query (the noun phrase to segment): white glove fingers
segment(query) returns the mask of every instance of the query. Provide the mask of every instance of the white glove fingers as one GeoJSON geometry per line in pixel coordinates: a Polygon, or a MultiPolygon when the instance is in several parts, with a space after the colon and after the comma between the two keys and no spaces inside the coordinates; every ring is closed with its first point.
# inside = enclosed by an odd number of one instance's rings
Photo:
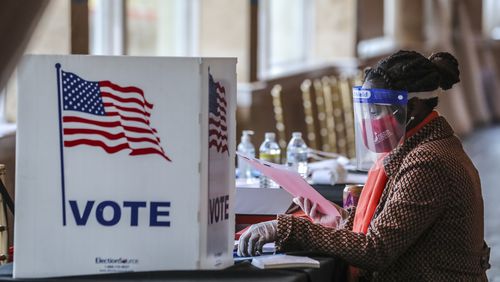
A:
{"type": "Polygon", "coordinates": [[[309,215],[312,219],[313,217],[313,219],[318,217],[317,207],[317,203],[314,203],[311,208],[309,215]]]}
{"type": "Polygon", "coordinates": [[[251,233],[249,228],[249,230],[248,230],[240,236],[239,242],[238,245],[238,250],[237,252],[238,256],[246,256],[246,251],[248,243],[248,241],[250,238],[251,233]]]}
{"type": "Polygon", "coordinates": [[[256,251],[258,255],[261,255],[263,251],[263,245],[267,242],[265,242],[264,238],[261,238],[257,241],[256,246],[256,251]]]}
{"type": "Polygon", "coordinates": [[[304,198],[304,209],[303,209],[306,214],[308,215],[310,214],[310,210],[311,202],[308,200],[310,199],[304,198]]]}
{"type": "Polygon", "coordinates": [[[304,209],[304,199],[301,197],[295,197],[294,199],[293,197],[293,202],[297,204],[303,211],[304,209]]]}
{"type": "Polygon", "coordinates": [[[249,239],[247,249],[246,256],[254,256],[256,253],[256,246],[257,242],[262,236],[259,234],[254,233],[249,239]]]}

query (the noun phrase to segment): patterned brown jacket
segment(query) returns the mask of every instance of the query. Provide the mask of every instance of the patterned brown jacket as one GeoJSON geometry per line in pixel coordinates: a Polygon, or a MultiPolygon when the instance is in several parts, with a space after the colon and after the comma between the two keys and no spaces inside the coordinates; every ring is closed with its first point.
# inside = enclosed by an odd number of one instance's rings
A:
{"type": "Polygon", "coordinates": [[[451,127],[443,117],[438,117],[432,121],[388,154],[384,160],[384,168],[388,176],[388,181],[366,235],[352,231],[353,210],[351,210],[344,228],[336,229],[329,228],[287,215],[278,215],[278,230],[277,249],[282,251],[301,250],[309,250],[334,255],[361,269],[362,278],[375,281],[486,281],[485,271],[489,266],[488,261],[489,251],[483,240],[483,203],[478,173],[471,161],[465,153],[459,140],[454,134],[451,127]]]}

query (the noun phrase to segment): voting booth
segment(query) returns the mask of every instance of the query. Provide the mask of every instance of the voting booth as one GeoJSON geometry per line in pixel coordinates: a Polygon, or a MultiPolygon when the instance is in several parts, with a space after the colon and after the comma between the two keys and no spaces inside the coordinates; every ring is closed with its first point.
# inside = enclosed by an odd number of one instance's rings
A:
{"type": "Polygon", "coordinates": [[[233,264],[235,131],[236,77],[236,58],[109,57],[105,56],[33,56],[25,56],[18,72],[18,114],[14,277],[46,277],[132,271],[208,269],[220,269],[233,264]]]}

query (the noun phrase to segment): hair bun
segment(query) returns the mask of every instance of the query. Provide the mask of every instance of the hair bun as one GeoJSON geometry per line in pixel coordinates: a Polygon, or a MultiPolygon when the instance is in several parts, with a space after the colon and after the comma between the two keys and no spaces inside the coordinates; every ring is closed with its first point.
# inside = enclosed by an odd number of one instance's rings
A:
{"type": "Polygon", "coordinates": [[[458,62],[454,56],[449,53],[445,52],[440,52],[430,55],[429,59],[434,65],[438,71],[440,79],[439,86],[444,90],[450,89],[454,84],[460,81],[459,74],[460,76],[460,72],[458,68],[458,62]]]}

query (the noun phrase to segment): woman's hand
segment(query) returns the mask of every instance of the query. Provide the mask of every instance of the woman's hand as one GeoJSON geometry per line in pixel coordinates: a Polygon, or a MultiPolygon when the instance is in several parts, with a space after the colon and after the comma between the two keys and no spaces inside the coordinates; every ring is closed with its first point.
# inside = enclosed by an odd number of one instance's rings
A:
{"type": "MultiPolygon", "coordinates": [[[[322,213],[317,210],[317,203],[312,203],[309,199],[301,197],[293,198],[293,202],[299,206],[304,212],[307,215],[312,219],[314,223],[320,224],[326,227],[336,228],[340,223],[341,217],[332,215],[327,215],[322,213]]],[[[337,206],[334,207],[338,209],[337,206]]]]}
{"type": "Polygon", "coordinates": [[[265,243],[272,242],[276,240],[277,236],[277,220],[273,220],[252,225],[246,232],[241,235],[239,240],[237,252],[238,256],[249,256],[260,255],[262,252],[262,248],[265,243]]]}

